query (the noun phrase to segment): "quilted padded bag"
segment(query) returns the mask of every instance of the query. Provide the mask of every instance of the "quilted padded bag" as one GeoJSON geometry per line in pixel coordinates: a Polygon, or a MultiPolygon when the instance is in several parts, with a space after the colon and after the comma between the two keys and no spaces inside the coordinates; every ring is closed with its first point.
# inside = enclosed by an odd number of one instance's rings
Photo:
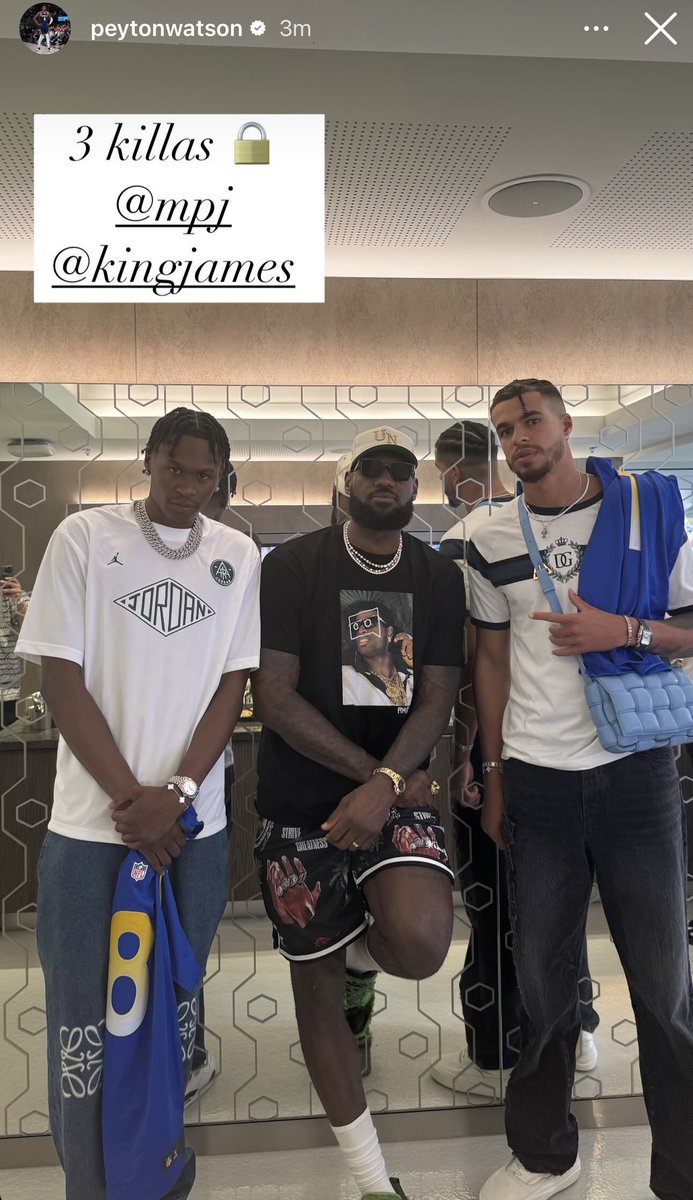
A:
{"type": "Polygon", "coordinates": [[[613,676],[583,677],[587,701],[602,747],[613,753],[634,752],[675,745],[693,740],[693,682],[683,669],[673,667],[665,671],[643,675],[633,672],[613,676]]]}

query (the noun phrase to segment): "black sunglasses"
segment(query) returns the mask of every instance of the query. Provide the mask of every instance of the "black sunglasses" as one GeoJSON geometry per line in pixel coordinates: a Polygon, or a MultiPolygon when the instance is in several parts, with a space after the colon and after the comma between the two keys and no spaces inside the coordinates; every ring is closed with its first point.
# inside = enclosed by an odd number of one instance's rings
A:
{"type": "Polygon", "coordinates": [[[377,458],[363,457],[354,469],[360,471],[364,477],[371,479],[377,479],[385,472],[389,473],[393,481],[403,482],[412,478],[415,473],[415,465],[402,461],[387,463],[377,458]]]}

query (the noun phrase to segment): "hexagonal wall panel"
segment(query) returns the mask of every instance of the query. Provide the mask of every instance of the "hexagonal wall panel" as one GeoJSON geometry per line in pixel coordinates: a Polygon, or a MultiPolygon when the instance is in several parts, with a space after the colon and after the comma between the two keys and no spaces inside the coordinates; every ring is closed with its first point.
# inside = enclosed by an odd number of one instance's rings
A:
{"type": "Polygon", "coordinates": [[[89,445],[90,439],[87,431],[72,423],[59,431],[58,438],[60,444],[70,451],[75,452],[82,450],[89,445]]]}
{"type": "Polygon", "coordinates": [[[146,407],[160,399],[160,388],[156,385],[139,385],[128,385],[128,400],[142,407],[146,407]]]}
{"type": "Polygon", "coordinates": [[[594,1099],[599,1097],[602,1093],[602,1085],[600,1080],[590,1075],[580,1075],[575,1078],[573,1093],[576,1098],[581,1099],[594,1099]]]}
{"type": "Polygon", "coordinates": [[[677,406],[681,406],[690,403],[692,391],[691,385],[679,384],[681,385],[666,385],[663,392],[665,400],[670,404],[677,406]]]}
{"type": "Polygon", "coordinates": [[[311,445],[312,439],[308,430],[299,425],[294,425],[282,433],[282,443],[290,450],[295,453],[300,453],[306,449],[311,445]]]}
{"type": "Polygon", "coordinates": [[[36,1006],[33,1006],[20,1014],[18,1020],[19,1027],[32,1036],[36,1036],[46,1028],[46,1016],[44,1010],[36,1006]]]}
{"type": "Polygon", "coordinates": [[[305,1067],[305,1060],[300,1042],[298,1039],[289,1046],[289,1060],[305,1067]]]}
{"type": "Polygon", "coordinates": [[[400,1054],[413,1060],[420,1058],[427,1053],[429,1046],[428,1038],[421,1034],[413,1031],[408,1034],[401,1037],[398,1042],[400,1054]]]}
{"type": "Polygon", "coordinates": [[[370,386],[350,386],[348,392],[349,402],[362,408],[369,407],[377,401],[378,397],[378,388],[370,386]]]}
{"type": "Polygon", "coordinates": [[[587,976],[579,978],[578,983],[578,995],[582,1004],[587,1004],[590,1002],[589,997],[589,989],[587,985],[591,985],[592,1001],[598,1000],[601,994],[601,986],[599,981],[593,978],[587,976]]]}
{"type": "Polygon", "coordinates": [[[278,1112],[278,1103],[273,1099],[263,1095],[257,1098],[250,1103],[248,1107],[248,1114],[250,1119],[259,1121],[276,1119],[278,1112]]]}
{"type": "Polygon", "coordinates": [[[252,481],[242,486],[242,497],[246,502],[255,506],[260,506],[266,504],[271,498],[271,488],[266,484],[260,481],[252,481]]]}
{"type": "Polygon", "coordinates": [[[44,398],[44,392],[43,385],[35,384],[14,384],[12,387],[12,398],[28,408],[32,406],[44,398]]]}
{"type": "Polygon", "coordinates": [[[38,1110],[33,1110],[20,1118],[19,1127],[22,1134],[42,1134],[49,1132],[49,1119],[47,1114],[38,1110]]]}
{"type": "Polygon", "coordinates": [[[615,452],[623,451],[627,444],[628,440],[628,431],[617,424],[611,424],[602,428],[599,432],[599,444],[603,446],[610,451],[615,452]]]}
{"type": "Polygon", "coordinates": [[[23,825],[28,828],[35,828],[47,820],[48,816],[48,809],[46,804],[31,798],[22,802],[17,806],[16,813],[17,823],[23,825]]]}
{"type": "Polygon", "coordinates": [[[255,408],[260,407],[270,401],[270,388],[266,385],[241,385],[241,401],[255,408]]]}
{"type": "Polygon", "coordinates": [[[483,388],[466,385],[458,386],[454,388],[453,393],[445,397],[443,405],[447,402],[453,400],[457,403],[468,409],[473,408],[483,401],[483,388]]]}
{"type": "Polygon", "coordinates": [[[613,1025],[611,1031],[611,1036],[613,1041],[625,1047],[633,1045],[637,1040],[637,1029],[633,1020],[626,1018],[613,1025]]]}
{"type": "Polygon", "coordinates": [[[464,1094],[469,1102],[475,1106],[483,1106],[492,1104],[496,1102],[497,1098],[496,1088],[491,1084],[484,1081],[478,1081],[473,1083],[470,1087],[464,1090],[464,1094]]]}
{"type": "Polygon", "coordinates": [[[22,920],[24,914],[36,913],[37,909],[36,903],[31,903],[17,910],[16,920],[19,927],[33,933],[35,929],[35,923],[28,923],[22,920]]]}
{"type": "Polygon", "coordinates": [[[33,480],[29,479],[23,481],[15,486],[13,491],[15,502],[30,509],[42,503],[46,497],[46,490],[43,485],[33,480]]]}
{"type": "Polygon", "coordinates": [[[264,994],[260,994],[249,1001],[247,1005],[247,1014],[249,1018],[259,1023],[265,1023],[275,1017],[277,1013],[277,1002],[272,998],[264,994]]]}
{"type": "Polygon", "coordinates": [[[490,887],[481,883],[475,883],[463,891],[463,901],[466,907],[476,911],[481,911],[493,903],[493,893],[490,887]]]}
{"type": "Polygon", "coordinates": [[[478,983],[466,990],[465,995],[465,1000],[468,1005],[476,1011],[481,1012],[488,1008],[494,1003],[495,995],[493,988],[483,983],[478,983]]]}

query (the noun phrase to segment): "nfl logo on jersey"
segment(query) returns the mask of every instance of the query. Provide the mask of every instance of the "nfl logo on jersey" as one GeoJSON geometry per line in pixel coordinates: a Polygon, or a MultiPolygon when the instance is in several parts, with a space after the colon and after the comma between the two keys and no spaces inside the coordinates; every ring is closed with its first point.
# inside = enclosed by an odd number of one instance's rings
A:
{"type": "Polygon", "coordinates": [[[145,879],[148,871],[148,864],[141,861],[137,861],[133,863],[131,870],[131,877],[136,882],[140,882],[145,879]]]}

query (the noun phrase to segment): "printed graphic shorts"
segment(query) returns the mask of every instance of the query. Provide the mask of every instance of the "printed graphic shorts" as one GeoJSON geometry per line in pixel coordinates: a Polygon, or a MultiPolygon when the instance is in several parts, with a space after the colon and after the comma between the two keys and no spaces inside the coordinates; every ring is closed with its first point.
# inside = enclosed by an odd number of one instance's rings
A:
{"type": "Polygon", "coordinates": [[[455,882],[445,847],[444,832],[438,811],[433,807],[423,810],[397,806],[392,809],[374,847],[364,851],[344,851],[328,843],[321,829],[309,831],[261,818],[255,850],[264,904],[274,928],[275,944],[286,959],[303,960],[324,956],[354,940],[367,926],[367,904],[362,889],[363,882],[379,870],[402,864],[417,864],[442,870],[455,882]]]}

